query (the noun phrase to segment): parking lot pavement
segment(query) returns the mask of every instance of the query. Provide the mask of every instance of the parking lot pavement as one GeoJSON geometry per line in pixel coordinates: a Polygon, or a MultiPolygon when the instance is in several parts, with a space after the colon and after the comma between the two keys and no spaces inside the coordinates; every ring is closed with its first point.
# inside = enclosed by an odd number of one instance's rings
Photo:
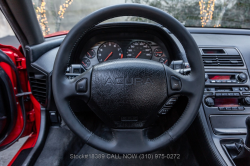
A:
{"type": "Polygon", "coordinates": [[[18,139],[20,140],[13,145],[7,149],[3,151],[0,152],[0,166],[7,166],[9,162],[10,162],[17,152],[25,142],[27,140],[28,136],[20,139],[18,139]]]}

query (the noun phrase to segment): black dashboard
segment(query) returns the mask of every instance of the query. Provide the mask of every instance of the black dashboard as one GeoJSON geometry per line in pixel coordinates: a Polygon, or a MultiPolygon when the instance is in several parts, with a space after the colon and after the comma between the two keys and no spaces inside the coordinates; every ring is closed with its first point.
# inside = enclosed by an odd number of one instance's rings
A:
{"type": "MultiPolygon", "coordinates": [[[[244,120],[250,113],[250,104],[247,103],[247,97],[250,97],[249,75],[250,65],[250,48],[249,50],[250,33],[246,30],[232,30],[189,28],[189,30],[200,49],[204,62],[205,72],[208,76],[206,80],[203,99],[201,105],[198,116],[202,122],[202,127],[205,132],[206,136],[210,141],[213,153],[222,156],[227,165],[233,165],[225,150],[223,149],[223,145],[233,140],[245,140],[246,129],[244,120]],[[245,74],[244,80],[239,76],[245,74]]],[[[163,27],[156,25],[137,23],[121,23],[117,24],[108,24],[100,25],[92,29],[91,32],[80,41],[78,46],[72,52],[72,58],[69,60],[68,67],[74,68],[73,70],[67,69],[66,75],[70,73],[74,73],[78,75],[86,70],[99,63],[113,59],[130,58],[138,58],[149,59],[170,66],[174,63],[181,60],[187,63],[185,52],[180,43],[168,30],[163,27]]],[[[54,60],[60,45],[63,42],[64,36],[45,39],[47,41],[38,46],[32,46],[25,48],[28,50],[27,61],[28,76],[30,80],[36,80],[36,82],[31,82],[31,86],[33,94],[43,106],[50,110],[56,111],[56,107],[54,104],[51,86],[51,80],[54,60]],[[46,90],[46,94],[37,94],[35,88],[41,80],[44,80],[44,87],[46,90]]]]}
{"type": "Polygon", "coordinates": [[[147,59],[159,62],[169,66],[173,60],[183,60],[181,52],[179,48],[171,37],[161,26],[157,26],[150,24],[128,23],[119,23],[115,24],[106,24],[100,25],[94,28],[83,38],[72,52],[72,57],[69,62],[68,66],[75,64],[81,64],[85,70],[91,68],[92,66],[102,62],[114,59],[133,58],[138,58],[147,59]]]}

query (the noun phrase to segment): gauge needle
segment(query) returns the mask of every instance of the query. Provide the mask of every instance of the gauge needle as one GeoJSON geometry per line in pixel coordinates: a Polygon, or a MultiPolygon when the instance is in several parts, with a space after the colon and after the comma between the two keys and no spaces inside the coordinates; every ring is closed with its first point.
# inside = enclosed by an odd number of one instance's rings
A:
{"type": "Polygon", "coordinates": [[[87,65],[83,62],[82,62],[85,67],[87,67],[87,65]]]}
{"type": "Polygon", "coordinates": [[[142,52],[141,50],[135,58],[138,58],[142,52]]]}
{"type": "Polygon", "coordinates": [[[111,56],[113,52],[111,52],[104,61],[107,61],[110,56],[111,56]]]}
{"type": "Polygon", "coordinates": [[[158,53],[163,53],[161,52],[155,52],[158,53]]]}
{"type": "Polygon", "coordinates": [[[123,54],[121,54],[121,60],[123,58],[123,54]]]}
{"type": "Polygon", "coordinates": [[[86,53],[92,58],[91,54],[88,52],[86,53]]]}
{"type": "Polygon", "coordinates": [[[169,60],[167,60],[163,63],[166,64],[166,62],[169,60]]]}

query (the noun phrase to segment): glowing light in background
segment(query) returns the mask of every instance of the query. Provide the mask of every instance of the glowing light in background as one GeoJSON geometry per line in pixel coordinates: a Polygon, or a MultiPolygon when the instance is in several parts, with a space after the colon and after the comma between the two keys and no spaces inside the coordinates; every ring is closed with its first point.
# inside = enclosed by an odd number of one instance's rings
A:
{"type": "MultiPolygon", "coordinates": [[[[45,0],[42,0],[41,3],[40,7],[35,7],[36,15],[37,13],[37,18],[42,30],[43,35],[45,36],[49,34],[50,33],[50,29],[48,25],[48,21],[46,15],[46,11],[45,6],[46,8],[46,4],[45,0]]],[[[60,4],[59,10],[57,14],[58,14],[58,22],[57,20],[58,24],[57,27],[60,27],[61,20],[64,18],[64,14],[65,14],[67,8],[72,4],[73,0],[66,0],[61,6],[60,4]]],[[[35,6],[34,2],[33,5],[35,6]]]]}
{"type": "Polygon", "coordinates": [[[37,15],[37,18],[42,30],[44,36],[48,34],[49,34],[50,30],[50,28],[48,26],[48,22],[47,20],[45,7],[46,3],[44,0],[42,0],[40,7],[37,7],[35,11],[36,11],[37,15]]]}
{"type": "Polygon", "coordinates": [[[60,18],[65,18],[63,16],[67,8],[72,4],[73,0],[66,0],[64,4],[62,5],[60,5],[60,10],[59,8],[58,14],[60,18]]]}
{"type": "Polygon", "coordinates": [[[221,27],[220,23],[219,25],[214,25],[214,27],[221,27]]]}
{"type": "Polygon", "coordinates": [[[214,9],[215,3],[216,0],[208,0],[207,6],[206,8],[206,4],[204,0],[200,0],[199,3],[200,8],[201,22],[203,28],[208,22],[212,20],[213,16],[214,9]]]}

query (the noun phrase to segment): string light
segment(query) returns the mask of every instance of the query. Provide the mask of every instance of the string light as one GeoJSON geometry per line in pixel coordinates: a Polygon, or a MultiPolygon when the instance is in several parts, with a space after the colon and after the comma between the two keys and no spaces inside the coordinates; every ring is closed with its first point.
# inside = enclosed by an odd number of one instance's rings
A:
{"type": "Polygon", "coordinates": [[[208,22],[212,20],[213,16],[214,9],[215,3],[216,0],[208,0],[207,8],[205,10],[206,4],[203,0],[200,0],[199,3],[200,8],[201,22],[203,28],[208,22]]]}
{"type": "Polygon", "coordinates": [[[214,27],[221,27],[220,23],[219,25],[214,25],[214,27]]]}
{"type": "Polygon", "coordinates": [[[49,26],[48,28],[48,23],[46,15],[46,9],[45,11],[46,2],[43,0],[42,1],[40,7],[37,7],[35,11],[36,11],[38,21],[41,27],[42,31],[42,32],[44,36],[49,34],[50,30],[49,26]]]}
{"type": "Polygon", "coordinates": [[[59,9],[58,14],[61,19],[65,18],[63,17],[65,12],[68,7],[72,4],[73,0],[66,0],[64,4],[59,6],[61,7],[59,9]]]}
{"type": "MultiPolygon", "coordinates": [[[[46,12],[45,8],[46,4],[45,0],[42,0],[41,3],[40,7],[35,7],[35,9],[38,21],[41,27],[43,35],[45,36],[49,34],[50,30],[49,25],[48,27],[48,22],[46,14],[46,12]]],[[[66,0],[62,5],[61,4],[59,8],[58,15],[59,21],[57,22],[61,22],[61,19],[63,19],[67,8],[72,4],[73,0],[66,0]]],[[[35,6],[35,3],[32,4],[35,6]]]]}

